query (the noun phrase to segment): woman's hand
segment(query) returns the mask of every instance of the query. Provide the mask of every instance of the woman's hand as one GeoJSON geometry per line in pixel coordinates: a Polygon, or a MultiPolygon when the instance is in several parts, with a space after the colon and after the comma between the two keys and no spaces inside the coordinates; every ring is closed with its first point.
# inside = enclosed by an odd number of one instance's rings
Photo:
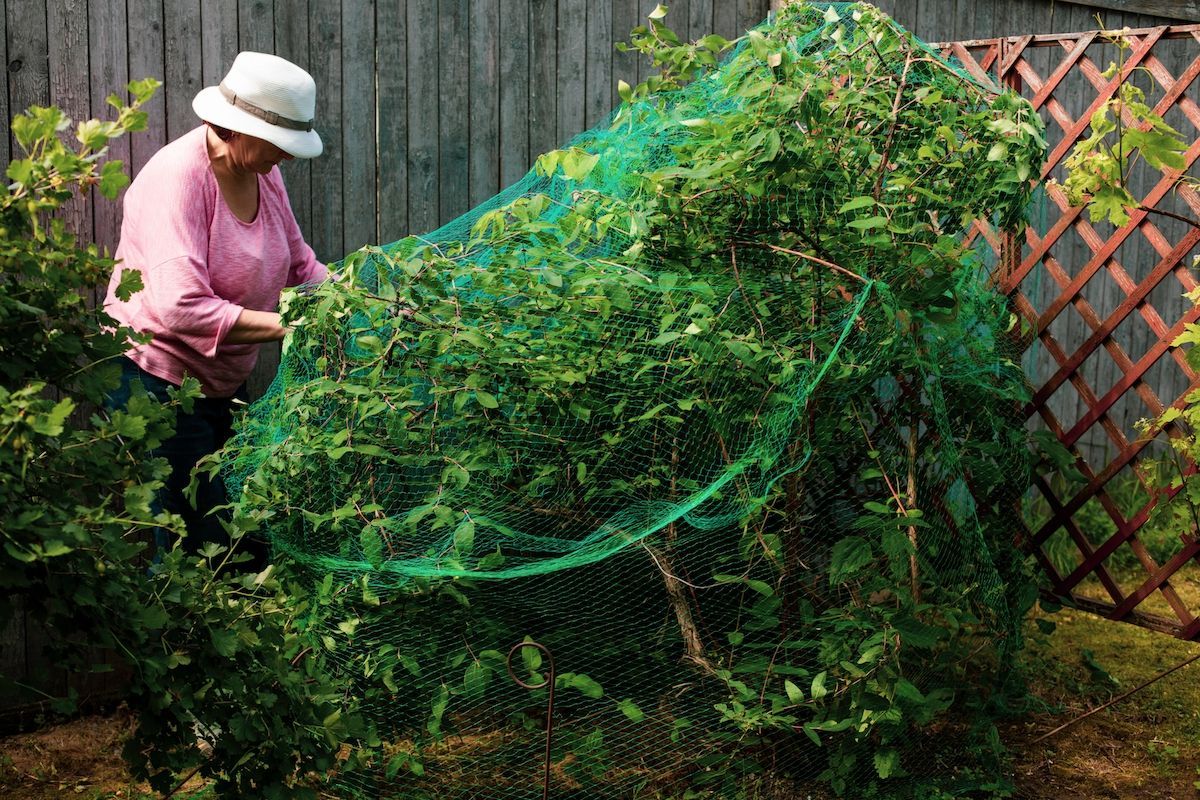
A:
{"type": "Polygon", "coordinates": [[[221,342],[225,344],[259,343],[282,340],[291,330],[281,325],[281,318],[279,313],[243,309],[235,323],[221,342]]]}

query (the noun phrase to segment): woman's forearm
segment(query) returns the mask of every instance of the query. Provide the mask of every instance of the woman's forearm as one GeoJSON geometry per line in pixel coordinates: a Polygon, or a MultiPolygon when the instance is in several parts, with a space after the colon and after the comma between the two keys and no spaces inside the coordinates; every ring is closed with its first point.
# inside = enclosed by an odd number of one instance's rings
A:
{"type": "Polygon", "coordinates": [[[224,344],[258,343],[282,340],[289,331],[280,324],[280,315],[275,312],[256,311],[249,309],[243,309],[235,323],[223,340],[224,344]]]}

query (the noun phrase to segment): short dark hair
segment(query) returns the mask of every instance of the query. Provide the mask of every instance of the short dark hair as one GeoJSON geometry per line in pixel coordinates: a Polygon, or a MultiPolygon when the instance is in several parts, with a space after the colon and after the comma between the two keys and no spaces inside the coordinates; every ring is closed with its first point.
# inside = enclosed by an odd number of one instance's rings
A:
{"type": "Polygon", "coordinates": [[[206,123],[222,141],[227,142],[231,140],[235,134],[235,132],[231,130],[214,124],[210,122],[206,122],[206,123]]]}

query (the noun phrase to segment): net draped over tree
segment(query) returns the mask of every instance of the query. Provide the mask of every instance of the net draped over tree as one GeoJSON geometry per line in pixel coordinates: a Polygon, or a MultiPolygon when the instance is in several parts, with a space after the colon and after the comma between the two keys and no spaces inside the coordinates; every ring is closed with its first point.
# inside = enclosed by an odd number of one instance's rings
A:
{"type": "MultiPolygon", "coordinates": [[[[967,732],[972,712],[998,697],[1029,594],[1014,543],[1014,510],[1031,468],[1019,409],[1027,396],[1013,314],[965,235],[974,219],[999,232],[1018,228],[1045,150],[1039,118],[1023,99],[984,84],[939,57],[870,5],[794,3],[729,48],[719,36],[683,44],[655,17],[632,41],[661,62],[663,75],[630,89],[607,122],[543,157],[521,181],[439,230],[347,256],[338,279],[286,298],[284,312],[295,328],[270,393],[252,406],[225,457],[226,479],[245,519],[256,520],[279,553],[312,573],[326,601],[313,644],[330,651],[383,740],[374,768],[341,777],[346,792],[399,797],[541,797],[548,691],[517,686],[504,663],[514,644],[536,640],[554,656],[551,797],[782,797],[818,781],[842,795],[991,779],[923,757],[933,726],[967,732]],[[983,644],[983,664],[964,678],[965,654],[983,644]]],[[[545,652],[525,646],[511,660],[515,676],[533,686],[551,679],[545,652]]]]}

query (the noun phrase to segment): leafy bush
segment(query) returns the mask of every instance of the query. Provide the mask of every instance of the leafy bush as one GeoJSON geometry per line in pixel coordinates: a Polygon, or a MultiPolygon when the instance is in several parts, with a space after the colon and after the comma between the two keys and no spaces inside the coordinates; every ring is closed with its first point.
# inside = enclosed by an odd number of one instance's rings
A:
{"type": "MultiPolygon", "coordinates": [[[[9,184],[0,195],[0,503],[6,511],[0,518],[0,628],[17,609],[27,609],[43,624],[58,662],[75,669],[89,669],[98,646],[115,653],[130,671],[128,699],[140,721],[125,750],[134,772],[167,792],[180,772],[198,765],[201,774],[215,779],[219,797],[314,797],[311,785],[329,770],[353,767],[338,755],[343,742],[371,740],[324,664],[325,649],[311,646],[308,622],[315,612],[302,586],[285,584],[271,567],[259,575],[238,575],[239,555],[209,544],[196,559],[174,548],[150,568],[145,535],[154,526],[182,532],[182,520],[157,510],[154,498],[168,467],[151,453],[172,432],[175,407],[186,408],[200,392],[189,379],[166,407],[136,390],[124,411],[105,411],[102,401],[119,380],[116,360],[137,337],[85,300],[110,277],[115,262],[94,245],[77,243],[58,214],[72,198],[96,188],[109,200],[129,181],[118,161],[104,160],[108,141],[145,126],[144,106],[159,85],[154,79],[130,83],[131,104],[110,98],[117,119],[78,123],[70,145],[70,122],[58,108],[32,108],[12,121],[12,133],[25,156],[8,165],[9,184]],[[198,734],[211,741],[213,756],[202,760],[195,744],[198,734]]],[[[121,292],[140,290],[138,272],[123,272],[121,292]]]]}

